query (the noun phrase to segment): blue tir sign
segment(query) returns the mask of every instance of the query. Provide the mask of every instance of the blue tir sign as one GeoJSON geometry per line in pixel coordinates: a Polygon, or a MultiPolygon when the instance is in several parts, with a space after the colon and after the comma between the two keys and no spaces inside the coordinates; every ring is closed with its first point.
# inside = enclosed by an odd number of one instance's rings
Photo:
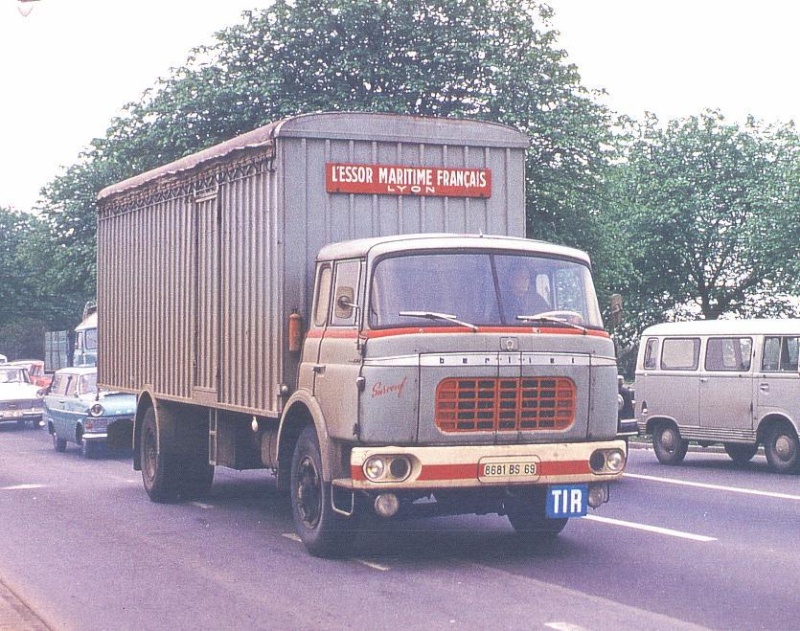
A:
{"type": "Polygon", "coordinates": [[[588,506],[588,485],[584,484],[572,484],[568,485],[556,485],[548,487],[547,504],[546,509],[548,518],[561,518],[580,517],[587,514],[588,506]]]}

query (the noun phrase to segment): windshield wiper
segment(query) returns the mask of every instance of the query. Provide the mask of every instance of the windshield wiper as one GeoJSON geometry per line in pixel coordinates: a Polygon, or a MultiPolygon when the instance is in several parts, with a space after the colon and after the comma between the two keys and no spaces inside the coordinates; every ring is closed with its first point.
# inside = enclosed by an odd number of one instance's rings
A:
{"type": "Polygon", "coordinates": [[[459,320],[455,315],[429,311],[401,311],[398,315],[405,317],[417,317],[432,320],[441,320],[453,323],[470,329],[474,332],[478,332],[478,327],[473,324],[459,320]]]}
{"type": "Polygon", "coordinates": [[[575,317],[581,318],[579,313],[569,311],[565,312],[557,311],[530,315],[520,315],[516,316],[517,320],[523,321],[528,323],[535,322],[549,323],[569,327],[586,333],[587,329],[583,326],[572,321],[568,318],[575,317]]]}

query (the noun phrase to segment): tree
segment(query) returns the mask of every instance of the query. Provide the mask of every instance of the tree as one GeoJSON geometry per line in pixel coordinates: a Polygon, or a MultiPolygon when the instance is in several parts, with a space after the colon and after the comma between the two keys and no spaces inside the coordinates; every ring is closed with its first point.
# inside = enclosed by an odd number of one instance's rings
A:
{"type": "Polygon", "coordinates": [[[62,271],[58,277],[87,293],[94,283],[95,196],[105,185],[173,160],[287,115],[324,110],[366,110],[424,115],[468,117],[507,123],[527,132],[532,142],[527,161],[528,236],[557,241],[591,250],[598,268],[607,254],[598,225],[603,196],[598,195],[608,163],[608,114],[581,85],[576,68],[566,62],[566,53],[556,47],[557,33],[551,26],[552,10],[535,0],[278,0],[267,10],[243,13],[243,22],[219,32],[213,45],[194,49],[185,66],[174,70],[113,121],[105,137],[93,141],[85,156],[46,188],[44,214],[55,235],[55,261],[62,271]]]}
{"type": "Polygon", "coordinates": [[[798,227],[796,215],[800,193],[797,171],[800,166],[800,144],[793,125],[765,126],[752,119],[744,125],[728,123],[719,112],[707,111],[698,116],[672,121],[662,127],[654,116],[648,116],[633,132],[626,162],[620,166],[613,180],[616,204],[604,220],[616,224],[618,242],[630,259],[632,271],[621,289],[634,298],[639,316],[635,329],[670,316],[712,319],[725,315],[793,314],[791,303],[781,298],[783,292],[796,292],[797,248],[798,227]]]}

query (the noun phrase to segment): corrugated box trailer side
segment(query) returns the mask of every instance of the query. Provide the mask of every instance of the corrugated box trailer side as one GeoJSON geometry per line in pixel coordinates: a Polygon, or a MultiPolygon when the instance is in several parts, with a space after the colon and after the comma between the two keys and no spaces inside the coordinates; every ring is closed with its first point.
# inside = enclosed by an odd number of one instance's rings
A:
{"type": "Polygon", "coordinates": [[[308,317],[315,254],[327,243],[362,237],[423,232],[487,233],[524,236],[524,154],[528,139],[514,129],[490,123],[363,113],[330,113],[300,116],[266,126],[232,140],[103,190],[98,200],[98,304],[100,316],[100,377],[104,385],[137,393],[145,390],[162,399],[275,418],[279,417],[286,392],[294,390],[298,356],[288,353],[287,324],[292,311],[308,317]],[[425,182],[403,180],[401,170],[395,169],[388,194],[358,195],[327,191],[331,184],[325,165],[338,165],[341,186],[356,185],[363,174],[349,165],[420,166],[491,171],[491,197],[406,194],[425,182]]]}

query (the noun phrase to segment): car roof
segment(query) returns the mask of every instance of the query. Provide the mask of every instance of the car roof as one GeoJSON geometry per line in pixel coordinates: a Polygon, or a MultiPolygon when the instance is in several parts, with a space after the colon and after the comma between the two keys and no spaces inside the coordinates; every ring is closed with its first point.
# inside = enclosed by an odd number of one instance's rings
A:
{"type": "Polygon", "coordinates": [[[95,366],[82,366],[80,367],[69,367],[60,369],[55,372],[56,375],[65,374],[71,374],[82,375],[96,373],[98,368],[95,366]]]}

